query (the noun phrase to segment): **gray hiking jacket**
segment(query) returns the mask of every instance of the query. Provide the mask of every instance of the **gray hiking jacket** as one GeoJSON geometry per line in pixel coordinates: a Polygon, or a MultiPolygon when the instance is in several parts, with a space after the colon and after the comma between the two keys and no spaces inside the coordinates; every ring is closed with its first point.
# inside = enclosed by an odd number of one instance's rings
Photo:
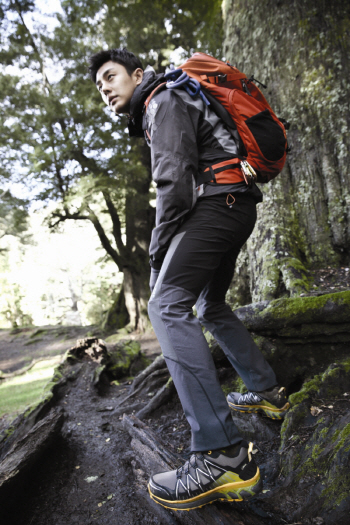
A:
{"type": "MultiPolygon", "coordinates": [[[[153,268],[160,269],[171,240],[186,216],[195,204],[198,197],[196,179],[198,174],[208,166],[229,158],[237,154],[238,135],[233,136],[234,132],[228,130],[223,122],[200,97],[193,98],[183,89],[168,89],[164,88],[153,96],[146,112],[143,116],[142,127],[151,150],[152,176],[157,188],[156,211],[156,223],[152,233],[150,248],[150,263],[153,268]]],[[[139,132],[140,124],[139,116],[135,110],[154,88],[157,75],[152,71],[146,71],[140,89],[135,90],[131,103],[131,117],[139,132]]],[[[256,186],[249,190],[244,182],[230,185],[224,184],[207,184],[201,198],[218,193],[238,191],[252,192],[257,201],[261,201],[261,193],[256,186]]]]}

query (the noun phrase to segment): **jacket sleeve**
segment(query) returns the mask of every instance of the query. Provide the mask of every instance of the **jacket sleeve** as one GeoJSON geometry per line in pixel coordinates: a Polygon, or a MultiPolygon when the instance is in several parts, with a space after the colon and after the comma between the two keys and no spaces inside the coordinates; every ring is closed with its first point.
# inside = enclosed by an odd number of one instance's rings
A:
{"type": "Polygon", "coordinates": [[[159,270],[171,240],[188,212],[193,208],[196,199],[195,180],[198,169],[198,156],[197,137],[198,125],[201,114],[200,104],[187,100],[188,94],[180,90],[171,91],[166,89],[154,96],[148,107],[146,117],[146,124],[151,148],[152,176],[157,188],[156,209],[156,224],[152,234],[150,246],[150,265],[159,270]]]}

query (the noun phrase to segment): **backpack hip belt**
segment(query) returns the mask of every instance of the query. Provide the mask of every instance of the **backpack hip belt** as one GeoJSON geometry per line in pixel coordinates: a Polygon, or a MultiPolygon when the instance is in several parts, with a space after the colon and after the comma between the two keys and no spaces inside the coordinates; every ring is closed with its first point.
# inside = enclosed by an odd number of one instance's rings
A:
{"type": "Polygon", "coordinates": [[[207,183],[232,184],[245,181],[248,186],[257,181],[257,174],[250,164],[240,156],[208,166],[204,171],[199,173],[197,177],[197,186],[207,183]]]}

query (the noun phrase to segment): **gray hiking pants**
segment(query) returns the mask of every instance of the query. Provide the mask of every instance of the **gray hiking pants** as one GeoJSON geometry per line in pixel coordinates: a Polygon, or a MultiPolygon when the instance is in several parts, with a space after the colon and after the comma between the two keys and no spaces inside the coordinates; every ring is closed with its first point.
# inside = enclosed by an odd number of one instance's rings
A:
{"type": "Polygon", "coordinates": [[[242,439],[233,421],[223,392],[220,386],[212,356],[202,330],[202,324],[212,333],[249,390],[262,391],[277,384],[275,374],[258,349],[247,330],[225,302],[225,295],[232,279],[236,260],[240,250],[253,230],[256,219],[256,205],[252,196],[242,193],[234,193],[235,201],[231,207],[226,203],[226,193],[198,200],[197,204],[172,240],[150,300],[148,309],[150,318],[192,432],[191,451],[203,451],[220,448],[237,443],[242,439]],[[192,312],[196,304],[198,319],[192,312]]]}

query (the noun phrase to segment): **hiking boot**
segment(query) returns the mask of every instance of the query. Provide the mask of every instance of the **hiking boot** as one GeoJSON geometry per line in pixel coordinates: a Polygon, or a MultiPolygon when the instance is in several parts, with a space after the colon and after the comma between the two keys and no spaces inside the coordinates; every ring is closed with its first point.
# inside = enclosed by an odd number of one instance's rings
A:
{"type": "Polygon", "coordinates": [[[290,407],[286,394],[285,388],[277,386],[267,390],[259,392],[249,392],[242,394],[235,392],[228,394],[227,399],[229,407],[234,410],[241,412],[252,413],[262,413],[273,419],[283,419],[287,411],[290,407]]]}
{"type": "Polygon", "coordinates": [[[198,452],[191,455],[190,459],[182,466],[175,470],[156,474],[150,478],[148,488],[151,498],[162,506],[175,510],[189,510],[198,508],[215,501],[242,501],[250,498],[262,490],[262,482],[259,469],[252,458],[254,444],[243,441],[238,445],[231,446],[226,449],[202,453],[198,452]]]}

